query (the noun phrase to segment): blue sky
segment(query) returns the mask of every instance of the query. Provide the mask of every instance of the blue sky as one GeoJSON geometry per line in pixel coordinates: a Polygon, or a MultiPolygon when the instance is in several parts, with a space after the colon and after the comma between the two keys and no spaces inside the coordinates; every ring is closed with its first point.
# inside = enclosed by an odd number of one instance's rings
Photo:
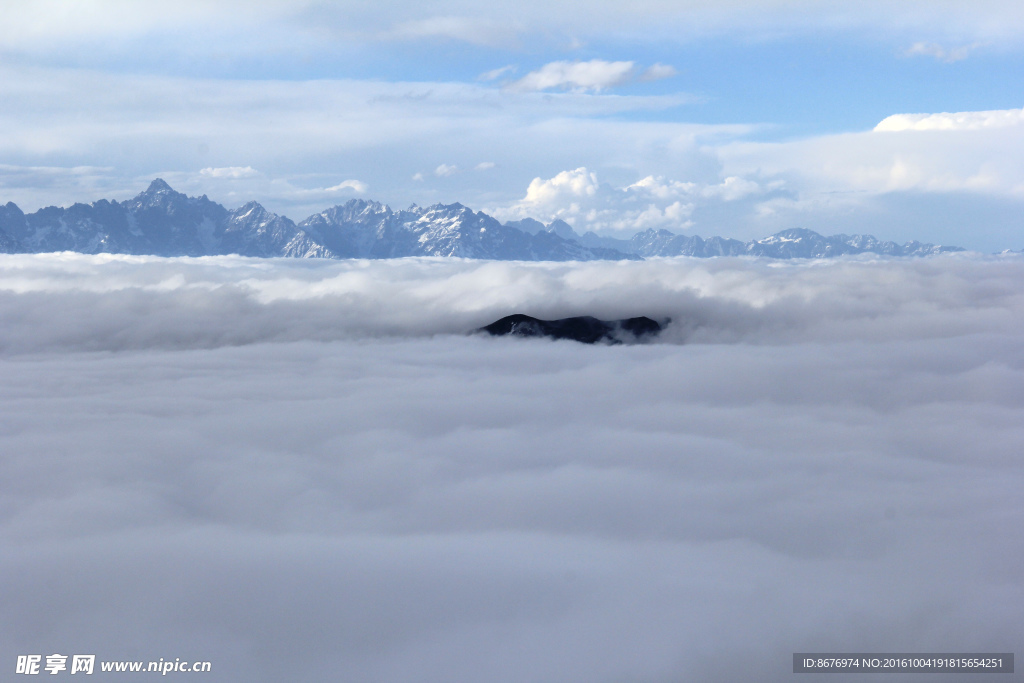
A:
{"type": "Polygon", "coordinates": [[[1024,247],[1019,217],[1024,197],[1024,9],[1013,3],[775,1],[596,3],[487,3],[182,2],[172,10],[145,3],[94,0],[90,2],[26,2],[4,9],[0,30],[0,198],[31,210],[43,205],[133,196],[158,174],[183,192],[207,195],[232,207],[253,198],[294,219],[358,196],[400,205],[458,201],[502,218],[564,218],[578,229],[623,236],[647,227],[749,238],[792,226],[957,244],[988,251],[1024,247]]]}

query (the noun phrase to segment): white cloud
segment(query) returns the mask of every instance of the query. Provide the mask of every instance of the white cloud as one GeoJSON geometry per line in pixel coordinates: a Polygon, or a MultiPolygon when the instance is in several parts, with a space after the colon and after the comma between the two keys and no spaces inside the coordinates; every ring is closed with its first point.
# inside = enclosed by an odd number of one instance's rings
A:
{"type": "Polygon", "coordinates": [[[644,81],[649,81],[658,80],[675,76],[678,73],[676,69],[670,65],[656,63],[644,71],[640,76],[639,80],[644,81]]]}
{"type": "MultiPolygon", "coordinates": [[[[515,210],[545,221],[560,216],[581,229],[601,229],[628,235],[652,203],[662,214],[670,204],[693,205],[691,231],[751,239],[797,224],[827,233],[842,222],[845,230],[991,249],[1017,248],[1015,198],[1024,198],[1024,129],[1021,110],[904,115],[889,118],[873,131],[762,143],[744,141],[756,127],[695,125],[651,120],[650,112],[681,104],[685,98],[563,93],[524,93],[478,85],[443,83],[377,83],[348,81],[260,82],[184,79],[0,66],[0,125],[11,134],[0,137],[0,156],[23,161],[18,169],[63,168],[62,172],[2,171],[1,201],[14,201],[27,212],[46,205],[133,197],[158,175],[186,194],[204,194],[233,208],[253,198],[296,221],[321,210],[334,197],[296,190],[336,187],[340,179],[358,178],[379,200],[398,206],[454,200],[512,218],[515,210]],[[611,187],[588,197],[524,203],[524,190],[535,176],[550,179],[566,168],[598,173],[611,187]],[[416,183],[408,169],[430,175],[441,160],[468,171],[485,159],[499,166],[501,173],[458,173],[447,179],[449,194],[440,198],[430,183],[416,183]],[[691,193],[664,192],[648,197],[643,189],[621,190],[647,176],[694,186],[691,193]],[[248,178],[213,178],[192,169],[229,168],[241,158],[260,173],[248,178]],[[903,193],[905,209],[888,217],[880,212],[888,193],[903,193]],[[755,206],[772,201],[771,221],[755,206]],[[967,208],[987,217],[981,223],[970,220],[967,208]],[[109,169],[83,175],[66,169],[109,169]],[[929,205],[910,195],[929,192],[929,205]]],[[[683,227],[664,217],[667,230],[683,227]]]]}
{"type": "Polygon", "coordinates": [[[909,56],[915,56],[919,55],[930,56],[941,62],[952,63],[966,59],[973,50],[980,46],[980,44],[965,45],[954,48],[946,48],[936,43],[922,42],[916,42],[905,52],[909,56]]]}
{"type": "Polygon", "coordinates": [[[368,185],[360,180],[350,179],[329,187],[306,189],[294,189],[293,193],[297,195],[321,195],[325,196],[347,191],[351,191],[357,194],[362,194],[366,193],[368,189],[368,185]]]}
{"type": "MultiPolygon", "coordinates": [[[[922,191],[935,193],[976,192],[1014,195],[1024,176],[1024,164],[1016,154],[1008,154],[1007,150],[1024,149],[1024,127],[984,123],[986,117],[958,122],[942,115],[909,122],[894,119],[875,132],[851,135],[829,136],[804,141],[769,151],[776,160],[756,167],[767,173],[771,164],[785,163],[787,172],[801,175],[796,183],[806,194],[821,191],[854,191],[877,193],[900,191],[922,191]]],[[[752,158],[741,165],[731,166],[736,175],[743,175],[743,168],[753,169],[756,163],[752,158]]]]}
{"type": "Polygon", "coordinates": [[[675,181],[670,180],[666,181],[663,177],[648,176],[628,186],[626,190],[640,191],[662,199],[690,194],[694,193],[697,189],[696,183],[675,181]]]}
{"type": "Polygon", "coordinates": [[[619,61],[611,62],[599,59],[593,59],[588,61],[558,61],[549,63],[509,85],[511,89],[521,91],[539,91],[557,89],[578,92],[592,91],[598,92],[636,80],[645,81],[658,80],[676,75],[676,70],[671,66],[658,63],[641,72],[633,61],[619,61]]]}
{"type": "Polygon", "coordinates": [[[1016,126],[1024,122],[1024,109],[926,114],[898,114],[887,117],[874,127],[875,132],[895,132],[911,130],[922,131],[942,131],[975,130],[1016,126]]]}
{"type": "Polygon", "coordinates": [[[507,75],[511,75],[517,71],[517,67],[514,65],[508,65],[503,67],[485,72],[480,75],[477,80],[484,81],[492,81],[507,75]]]}
{"type": "Polygon", "coordinates": [[[826,231],[841,223],[855,232],[870,232],[869,226],[883,224],[904,238],[959,243],[978,248],[1000,250],[1016,245],[1011,215],[1019,210],[1024,191],[1024,117],[1020,109],[999,111],[928,114],[901,114],[888,117],[870,132],[827,135],[781,143],[732,142],[717,148],[723,175],[783,182],[789,197],[770,197],[770,214],[786,217],[772,222],[772,226],[805,225],[809,216],[826,231]],[[900,210],[887,195],[899,195],[900,210]],[[933,226],[945,224],[940,238],[933,226]]]}
{"type": "MultiPolygon", "coordinates": [[[[755,181],[735,176],[729,176],[719,184],[705,186],[700,189],[700,193],[706,197],[719,197],[727,201],[734,201],[750,195],[765,193],[765,188],[755,181]]],[[[772,184],[772,188],[780,186],[779,181],[772,184]]]]}
{"type": "Polygon", "coordinates": [[[599,182],[596,174],[583,167],[568,171],[564,171],[549,179],[536,178],[531,182],[524,198],[510,205],[491,209],[495,216],[507,220],[529,217],[545,221],[560,219],[567,221],[580,233],[590,231],[628,238],[635,232],[652,228],[679,231],[695,227],[691,217],[698,206],[711,206],[764,195],[782,187],[781,180],[763,185],[751,179],[730,176],[717,183],[700,183],[649,176],[619,189],[599,182]]]}
{"type": "Polygon", "coordinates": [[[817,649],[936,651],[952,641],[971,651],[1012,651],[1024,625],[1020,566],[1022,513],[1024,264],[1019,257],[767,264],[758,261],[669,259],[637,263],[535,264],[404,259],[390,263],[63,255],[0,256],[0,395],[3,514],[0,518],[0,659],[46,649],[41,637],[110,658],[147,659],[166,652],[213,661],[218,681],[326,680],[486,681],[746,680],[793,681],[785,667],[798,643],[817,649]],[[671,343],[618,348],[470,337],[461,333],[516,309],[540,315],[675,315],[671,343]]]}
{"type": "Polygon", "coordinates": [[[630,217],[628,225],[628,230],[660,229],[669,226],[678,231],[688,229],[694,224],[687,219],[692,213],[695,207],[693,203],[684,204],[678,200],[664,207],[659,207],[654,204],[649,204],[647,208],[630,217]]]}
{"type": "MultiPolygon", "coordinates": [[[[500,166],[511,177],[534,177],[543,158],[577,159],[577,150],[622,155],[636,147],[636,135],[670,144],[681,135],[741,129],[737,127],[629,124],[635,133],[625,133],[621,122],[588,120],[626,111],[657,110],[680,104],[685,98],[555,94],[542,103],[535,96],[478,85],[447,83],[389,83],[334,80],[290,81],[197,80],[123,74],[0,66],[0,124],[12,134],[0,137],[0,154],[8,159],[31,160],[18,167],[109,168],[85,188],[80,176],[51,174],[48,183],[7,188],[2,199],[16,202],[26,211],[50,204],[135,196],[156,175],[164,176],[179,191],[207,195],[226,204],[257,198],[270,209],[299,219],[325,208],[311,195],[296,195],[293,188],[330,187],[353,175],[373,189],[377,199],[398,204],[436,201],[428,187],[414,185],[408,172],[398,173],[381,159],[400,160],[403,168],[433,169],[455,149],[474,150],[471,157],[446,162],[470,170],[483,158],[500,166]],[[226,169],[241,157],[260,173],[244,178],[217,178],[191,169],[226,169]],[[594,136],[609,140],[599,151],[593,147],[594,136]],[[60,104],[74,100],[74,110],[60,104]],[[289,186],[274,183],[287,178],[289,186]]],[[[474,174],[459,174],[457,200],[472,206],[482,188],[471,185],[474,174]]],[[[494,188],[483,188],[493,198],[494,188]]]]}
{"type": "Polygon", "coordinates": [[[496,47],[506,47],[515,43],[516,31],[512,23],[493,19],[464,16],[434,16],[426,18],[402,22],[382,34],[387,39],[424,39],[437,38],[457,40],[477,45],[496,47]]]}
{"type": "Polygon", "coordinates": [[[843,3],[808,0],[732,0],[721,2],[651,0],[625,5],[611,1],[587,5],[531,1],[480,3],[458,0],[412,5],[402,0],[383,0],[371,8],[361,3],[266,0],[241,3],[234,0],[178,2],[174,14],[150,3],[101,0],[71,4],[57,0],[26,0],[9,4],[0,28],[0,43],[4,48],[51,56],[69,55],[69,64],[81,63],[83,55],[118,56],[126,44],[141,43],[180,55],[212,57],[229,50],[236,56],[265,54],[268,49],[282,52],[298,44],[317,53],[329,52],[341,38],[350,44],[372,44],[381,40],[453,39],[480,45],[514,46],[528,39],[560,44],[569,37],[592,44],[603,39],[684,40],[726,34],[776,38],[781,35],[820,35],[824,32],[848,32],[937,44],[984,41],[1014,45],[1024,33],[1024,13],[1018,3],[1007,0],[980,0],[969,4],[944,2],[939,10],[927,0],[863,0],[855,12],[843,3]],[[202,43],[185,38],[204,35],[202,43]]]}
{"type": "Polygon", "coordinates": [[[250,178],[259,175],[258,171],[250,166],[242,167],[232,166],[230,167],[222,167],[218,168],[208,167],[201,170],[200,175],[205,177],[214,178],[227,178],[231,179],[250,178]]]}
{"type": "Polygon", "coordinates": [[[424,180],[424,176],[422,172],[417,172],[412,176],[412,180],[419,182],[421,182],[424,180]]]}
{"type": "Polygon", "coordinates": [[[351,180],[346,180],[332,187],[326,188],[326,191],[331,192],[335,192],[350,189],[360,194],[365,193],[368,189],[368,185],[365,183],[358,180],[349,179],[351,180]]]}
{"type": "Polygon", "coordinates": [[[582,167],[573,170],[561,172],[552,178],[546,180],[538,177],[533,179],[529,185],[523,203],[539,206],[562,203],[566,198],[575,199],[596,195],[598,187],[597,175],[582,167]]]}
{"type": "Polygon", "coordinates": [[[538,91],[552,89],[560,89],[584,91],[599,91],[623,84],[633,79],[635,75],[635,67],[633,61],[619,61],[613,62],[597,59],[584,62],[557,61],[544,65],[541,69],[531,72],[509,86],[513,90],[528,91],[538,91]]]}
{"type": "Polygon", "coordinates": [[[484,171],[492,169],[496,167],[496,163],[488,161],[484,161],[477,164],[474,168],[474,170],[479,171],[484,171]]]}
{"type": "Polygon", "coordinates": [[[456,174],[459,170],[457,165],[441,164],[434,169],[434,174],[439,177],[448,177],[456,174]]]}
{"type": "Polygon", "coordinates": [[[212,346],[275,342],[462,333],[483,325],[515,308],[550,317],[562,317],[590,310],[603,317],[622,317],[636,310],[638,300],[651,315],[674,317],[680,324],[667,339],[705,342],[830,340],[841,330],[844,339],[900,339],[904,333],[945,336],[928,322],[929,311],[941,311],[946,331],[967,335],[978,325],[1016,323],[1024,265],[1020,258],[954,257],[905,261],[838,261],[825,264],[733,260],[672,259],[641,262],[537,263],[418,259],[391,261],[321,261],[219,257],[184,259],[113,255],[47,254],[39,255],[0,255],[0,311],[9,322],[0,333],[0,354],[83,349],[208,348],[212,346]],[[947,274],[948,284],[933,291],[928,285],[937,267],[947,274]],[[904,283],[887,293],[893,279],[904,283]]]}

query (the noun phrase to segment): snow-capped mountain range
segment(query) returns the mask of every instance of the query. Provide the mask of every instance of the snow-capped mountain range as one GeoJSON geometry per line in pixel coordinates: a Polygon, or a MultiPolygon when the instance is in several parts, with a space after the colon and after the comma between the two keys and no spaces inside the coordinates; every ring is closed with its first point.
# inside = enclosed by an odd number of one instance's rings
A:
{"type": "Polygon", "coordinates": [[[399,212],[377,202],[356,199],[309,217],[299,223],[270,212],[254,201],[231,211],[204,196],[196,198],[175,191],[164,181],[156,178],[144,192],[125,202],[101,200],[91,204],[75,204],[69,208],[47,207],[26,215],[12,202],[0,207],[0,253],[33,253],[63,251],[181,256],[232,254],[261,257],[344,258],[388,258],[410,256],[443,256],[504,260],[566,260],[634,259],[659,256],[687,256],[702,257],[748,255],[775,258],[816,258],[865,253],[895,256],[923,256],[962,248],[910,242],[901,245],[865,235],[825,237],[808,229],[790,229],[760,240],[747,242],[719,237],[704,238],[651,229],[639,232],[629,240],[601,237],[593,233],[578,235],[567,223],[557,220],[548,225],[529,219],[502,224],[493,217],[458,204],[413,207],[399,212]]]}

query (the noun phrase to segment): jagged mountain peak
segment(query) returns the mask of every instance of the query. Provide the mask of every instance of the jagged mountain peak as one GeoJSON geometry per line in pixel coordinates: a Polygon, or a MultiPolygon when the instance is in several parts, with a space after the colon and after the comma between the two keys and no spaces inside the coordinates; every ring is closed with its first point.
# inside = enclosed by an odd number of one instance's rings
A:
{"type": "Polygon", "coordinates": [[[361,199],[352,199],[342,205],[336,205],[311,216],[302,221],[299,225],[339,225],[356,222],[380,220],[390,216],[394,213],[388,206],[376,201],[361,199]]]}
{"type": "Polygon", "coordinates": [[[283,217],[270,211],[268,211],[258,202],[254,200],[251,202],[247,202],[235,210],[228,213],[229,219],[232,222],[254,223],[259,222],[266,222],[278,219],[283,217]]]}
{"type": "Polygon", "coordinates": [[[361,214],[368,214],[387,213],[391,212],[391,208],[377,201],[358,198],[348,200],[344,205],[338,205],[327,211],[336,211],[340,210],[352,215],[361,214]]]}
{"type": "Polygon", "coordinates": [[[155,178],[150,184],[144,194],[154,194],[160,192],[175,192],[167,182],[160,178],[155,178]]]}
{"type": "Polygon", "coordinates": [[[241,218],[254,217],[271,214],[271,213],[256,200],[251,200],[230,213],[235,217],[241,218]]]}
{"type": "Polygon", "coordinates": [[[421,214],[436,213],[449,213],[454,214],[467,213],[473,213],[473,211],[460,203],[456,202],[451,204],[436,203],[420,210],[421,214]]]}
{"type": "Polygon", "coordinates": [[[180,192],[175,191],[170,185],[160,178],[156,178],[152,181],[147,189],[126,202],[138,209],[157,207],[167,207],[173,205],[181,206],[188,203],[197,201],[180,192]]]}
{"type": "Polygon", "coordinates": [[[204,196],[196,199],[175,191],[162,178],[155,178],[144,192],[124,203],[101,200],[90,205],[76,204],[68,208],[48,207],[26,215],[12,202],[0,206],[0,252],[18,250],[31,253],[54,251],[102,252],[178,256],[237,254],[249,256],[312,256],[332,258],[387,258],[428,255],[494,259],[555,260],[632,259],[653,256],[748,256],[772,258],[828,258],[850,254],[872,253],[889,256],[922,256],[960,249],[929,244],[882,242],[869,235],[823,235],[804,228],[785,229],[768,238],[747,242],[719,237],[707,238],[652,229],[636,233],[630,240],[588,234],[578,235],[568,223],[556,219],[546,226],[531,218],[503,224],[485,212],[477,212],[458,202],[420,207],[414,204],[406,211],[396,212],[383,203],[359,198],[315,214],[297,225],[288,218],[269,211],[254,199],[231,211],[204,196]]]}
{"type": "Polygon", "coordinates": [[[791,228],[780,231],[765,239],[778,238],[795,240],[804,239],[822,238],[821,234],[809,229],[797,227],[798,228],[791,228]]]}
{"type": "Polygon", "coordinates": [[[568,223],[560,219],[556,219],[546,226],[546,231],[553,233],[565,239],[573,240],[578,238],[579,236],[568,223]]]}

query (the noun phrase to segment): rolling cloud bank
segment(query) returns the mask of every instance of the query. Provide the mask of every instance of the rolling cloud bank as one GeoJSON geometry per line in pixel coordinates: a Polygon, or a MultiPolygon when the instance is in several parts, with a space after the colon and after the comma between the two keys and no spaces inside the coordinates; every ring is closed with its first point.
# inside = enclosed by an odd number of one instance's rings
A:
{"type": "MultiPolygon", "coordinates": [[[[1024,259],[955,253],[918,259],[848,258],[802,262],[728,258],[537,263],[431,258],[345,261],[227,257],[171,258],[63,253],[0,255],[0,483],[0,661],[26,653],[95,653],[99,659],[209,659],[217,681],[789,681],[794,651],[1018,651],[1024,626],[1023,510],[1024,471],[1024,259]],[[468,332],[515,311],[539,317],[672,317],[672,324],[654,343],[615,347],[473,335],[468,332]]],[[[928,681],[971,680],[934,674],[928,681]]]]}

